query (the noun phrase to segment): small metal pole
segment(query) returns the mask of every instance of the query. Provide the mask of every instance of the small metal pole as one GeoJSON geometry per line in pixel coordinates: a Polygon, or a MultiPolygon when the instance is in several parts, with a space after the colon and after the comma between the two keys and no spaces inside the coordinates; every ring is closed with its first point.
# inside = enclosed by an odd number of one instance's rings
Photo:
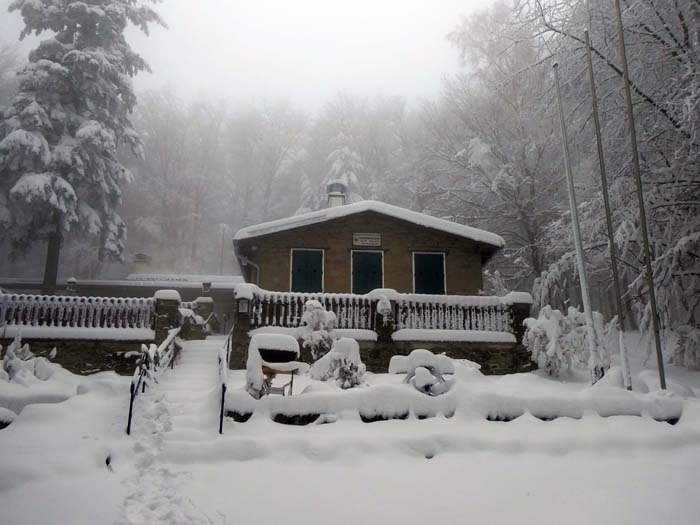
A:
{"type": "Polygon", "coordinates": [[[596,337],[593,321],[584,263],[583,250],[573,177],[568,145],[568,139],[566,131],[565,118],[561,95],[558,67],[558,62],[553,65],[560,120],[560,124],[565,165],[568,185],[568,189],[577,262],[580,284],[583,306],[586,323],[588,344],[590,353],[589,362],[589,370],[591,374],[591,381],[593,385],[604,376],[603,364],[598,353],[596,337]]]}
{"type": "Polygon", "coordinates": [[[622,63],[625,97],[627,110],[631,145],[632,149],[633,172],[636,183],[643,243],[646,272],[646,278],[649,291],[649,297],[652,313],[652,323],[654,335],[660,384],[662,390],[666,390],[666,384],[662,350],[657,306],[654,286],[653,271],[647,226],[643,189],[640,171],[635,124],[632,101],[628,65],[624,37],[620,0],[614,0],[619,34],[620,54],[622,63]]]}
{"type": "Polygon", "coordinates": [[[222,435],[223,433],[223,426],[224,412],[225,398],[226,390],[227,388],[225,383],[222,383],[221,405],[220,410],[220,415],[219,434],[222,435]]]}
{"type": "Polygon", "coordinates": [[[132,382],[130,386],[130,402],[128,420],[127,429],[126,431],[127,435],[130,435],[132,418],[133,410],[133,405],[135,397],[135,386],[133,382],[132,382]]]}
{"type": "Polygon", "coordinates": [[[632,390],[631,376],[627,351],[624,341],[624,330],[625,322],[617,262],[609,199],[608,187],[601,133],[592,57],[589,33],[585,28],[584,35],[586,46],[593,115],[595,129],[604,204],[606,215],[606,221],[614,286],[620,342],[620,353],[624,383],[627,390],[632,390]]]}

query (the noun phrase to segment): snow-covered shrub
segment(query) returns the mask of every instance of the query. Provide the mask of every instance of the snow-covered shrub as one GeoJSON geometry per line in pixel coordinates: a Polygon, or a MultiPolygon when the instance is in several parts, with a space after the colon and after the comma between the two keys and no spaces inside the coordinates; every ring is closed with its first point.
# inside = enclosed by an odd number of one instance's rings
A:
{"type": "Polygon", "coordinates": [[[334,342],[337,338],[334,332],[336,317],[334,313],[326,311],[323,305],[318,300],[308,300],[305,304],[300,326],[297,333],[299,339],[303,339],[303,347],[309,349],[314,360],[318,359],[329,352],[334,342]]]}
{"type": "MultiPolygon", "coordinates": [[[[531,353],[531,359],[550,375],[559,376],[564,370],[570,370],[572,366],[586,366],[590,357],[585,315],[576,308],[570,306],[566,316],[560,311],[545,305],[540,311],[538,318],[529,318],[525,320],[526,330],[523,341],[524,345],[531,353]]],[[[609,352],[603,344],[602,336],[604,332],[604,324],[602,314],[593,311],[593,320],[594,330],[597,335],[596,347],[604,369],[608,369],[610,365],[610,359],[609,352]]]]}
{"type": "MultiPolygon", "coordinates": [[[[0,361],[0,380],[8,381],[23,384],[37,380],[46,381],[52,377],[56,366],[49,359],[42,357],[37,357],[30,351],[28,343],[23,345],[19,333],[7,348],[4,354],[2,352],[2,346],[0,346],[0,355],[2,358],[0,361]]],[[[55,349],[50,354],[55,357],[55,349]]]]}
{"type": "Polygon", "coordinates": [[[349,338],[341,338],[333,343],[331,350],[325,355],[315,362],[310,371],[310,376],[314,379],[322,381],[334,380],[341,388],[346,389],[361,385],[365,380],[366,368],[361,360],[358,342],[349,338]]]}
{"type": "Polygon", "coordinates": [[[682,366],[694,370],[700,369],[700,329],[689,325],[684,325],[677,328],[675,331],[677,337],[675,347],[671,359],[671,363],[678,366],[682,366]]]}
{"type": "Polygon", "coordinates": [[[377,313],[381,315],[384,323],[388,323],[391,319],[393,313],[391,303],[385,294],[381,294],[377,303],[377,313]]]}

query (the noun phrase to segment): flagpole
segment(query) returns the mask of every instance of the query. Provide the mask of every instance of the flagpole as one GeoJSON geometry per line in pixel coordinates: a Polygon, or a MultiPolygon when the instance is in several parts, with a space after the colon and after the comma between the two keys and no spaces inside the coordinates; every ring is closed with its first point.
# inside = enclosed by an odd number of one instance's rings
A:
{"type": "Polygon", "coordinates": [[[660,384],[661,389],[666,389],[666,385],[657,306],[654,286],[653,271],[649,241],[642,182],[641,178],[634,115],[630,86],[629,73],[624,37],[620,0],[614,0],[619,34],[620,55],[622,64],[625,96],[632,152],[632,161],[633,173],[636,183],[645,260],[647,285],[649,290],[649,297],[652,313],[652,320],[660,384]]]}
{"type": "Polygon", "coordinates": [[[600,171],[609,245],[610,256],[614,286],[614,292],[616,304],[619,335],[620,353],[624,384],[628,391],[632,389],[628,355],[624,340],[624,333],[625,321],[619,277],[610,207],[606,170],[601,133],[597,98],[589,33],[585,28],[584,37],[586,45],[589,79],[591,91],[593,118],[594,122],[600,171]]]}
{"type": "Polygon", "coordinates": [[[590,354],[589,361],[589,370],[591,374],[591,381],[593,385],[604,376],[604,369],[598,351],[595,331],[593,323],[589,292],[585,271],[579,220],[570,158],[563,106],[562,101],[558,68],[558,63],[554,63],[553,67],[560,120],[560,124],[569,198],[577,262],[587,333],[587,337],[590,354]]]}

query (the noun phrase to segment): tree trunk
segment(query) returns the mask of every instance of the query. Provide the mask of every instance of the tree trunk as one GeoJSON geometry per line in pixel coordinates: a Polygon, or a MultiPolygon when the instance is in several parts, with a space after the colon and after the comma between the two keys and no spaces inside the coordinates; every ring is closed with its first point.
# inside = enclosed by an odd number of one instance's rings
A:
{"type": "Polygon", "coordinates": [[[57,280],[60,251],[62,236],[60,228],[60,224],[58,215],[56,215],[54,221],[55,231],[49,236],[45,268],[42,287],[42,293],[46,295],[52,295],[55,293],[57,280]]]}

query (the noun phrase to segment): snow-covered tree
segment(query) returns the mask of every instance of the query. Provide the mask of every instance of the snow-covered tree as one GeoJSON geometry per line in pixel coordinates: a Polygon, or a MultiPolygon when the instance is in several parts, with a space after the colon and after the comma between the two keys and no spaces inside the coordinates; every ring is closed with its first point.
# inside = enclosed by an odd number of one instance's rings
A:
{"type": "Polygon", "coordinates": [[[122,186],[131,180],[131,173],[118,161],[117,150],[122,145],[140,154],[141,142],[129,120],[136,101],[130,78],[149,67],[131,48],[124,37],[125,28],[131,23],[147,33],[150,23],[162,23],[157,14],[142,0],[16,0],[10,4],[10,11],[20,11],[25,25],[20,38],[32,34],[53,33],[29,54],[29,63],[19,71],[19,92],[12,105],[5,110],[0,128],[0,236],[10,241],[15,251],[24,252],[34,243],[48,241],[47,261],[44,282],[45,292],[52,293],[55,285],[61,242],[67,233],[95,238],[100,259],[119,259],[123,254],[127,228],[116,210],[122,201],[122,186]]]}
{"type": "MultiPolygon", "coordinates": [[[[529,318],[525,320],[526,330],[523,341],[524,345],[531,353],[531,359],[550,375],[558,377],[564,372],[575,366],[590,366],[590,354],[587,339],[586,320],[584,314],[574,307],[570,307],[566,315],[559,311],[548,306],[544,306],[540,311],[537,318],[529,318]]],[[[593,312],[593,322],[597,348],[601,366],[606,370],[610,367],[610,353],[604,345],[605,336],[605,329],[602,316],[597,312],[593,312]]]]}
{"type": "Polygon", "coordinates": [[[329,169],[323,183],[324,198],[325,196],[326,187],[333,182],[341,182],[347,189],[347,203],[357,202],[363,199],[357,192],[360,180],[358,174],[360,174],[364,168],[360,157],[352,148],[350,139],[346,133],[341,131],[333,140],[334,150],[329,154],[328,159],[329,169]]]}

